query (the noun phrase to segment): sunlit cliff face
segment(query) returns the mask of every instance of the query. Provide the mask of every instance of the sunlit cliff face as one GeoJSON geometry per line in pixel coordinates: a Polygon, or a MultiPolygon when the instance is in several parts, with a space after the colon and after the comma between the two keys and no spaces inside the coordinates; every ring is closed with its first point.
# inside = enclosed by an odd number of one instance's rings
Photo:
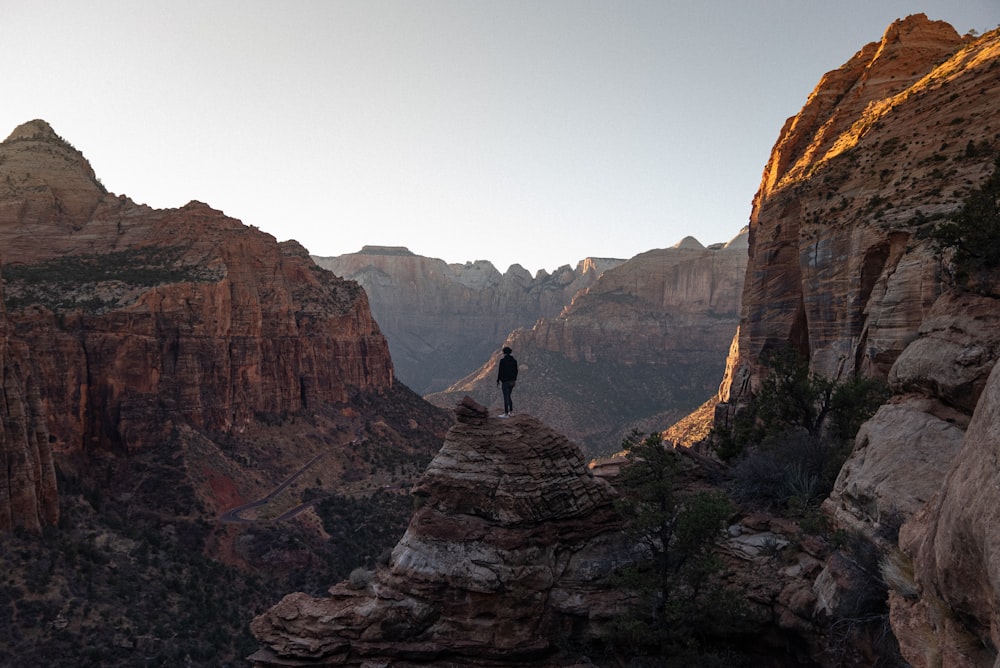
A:
{"type": "Polygon", "coordinates": [[[898,105],[928,86],[938,85],[964,68],[961,59],[948,60],[965,40],[949,24],[939,21],[927,21],[924,15],[916,15],[891,24],[880,41],[866,45],[841,67],[824,75],[799,114],[787,121],[765,169],[761,189],[763,195],[810,177],[827,162],[854,148],[860,140],[898,105]]]}

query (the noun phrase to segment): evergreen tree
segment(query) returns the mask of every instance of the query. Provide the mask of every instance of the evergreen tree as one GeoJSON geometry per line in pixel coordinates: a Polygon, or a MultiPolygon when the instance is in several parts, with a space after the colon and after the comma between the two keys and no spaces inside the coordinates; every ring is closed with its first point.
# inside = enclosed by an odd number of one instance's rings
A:
{"type": "Polygon", "coordinates": [[[649,557],[642,563],[620,573],[620,584],[636,596],[634,612],[621,621],[619,632],[632,650],[655,655],[667,665],[685,665],[696,656],[700,662],[708,654],[706,639],[725,636],[738,626],[743,607],[739,597],[724,588],[712,577],[722,569],[722,562],[714,548],[725,522],[733,512],[733,508],[723,494],[715,492],[683,492],[678,483],[682,464],[680,456],[656,434],[641,440],[636,431],[624,441],[628,462],[618,486],[622,494],[618,507],[629,521],[629,531],[649,557]]]}

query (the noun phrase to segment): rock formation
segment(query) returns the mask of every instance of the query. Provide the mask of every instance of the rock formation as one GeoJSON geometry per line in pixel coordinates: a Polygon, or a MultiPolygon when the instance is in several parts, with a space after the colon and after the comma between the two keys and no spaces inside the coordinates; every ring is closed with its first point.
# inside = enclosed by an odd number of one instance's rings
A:
{"type": "Polygon", "coordinates": [[[881,525],[910,517],[940,489],[949,464],[961,449],[964,432],[988,377],[1000,353],[1000,303],[991,298],[952,291],[947,291],[936,301],[921,325],[916,338],[898,357],[889,374],[890,387],[895,395],[891,403],[884,406],[859,430],[854,451],[842,471],[833,495],[827,506],[841,525],[878,537],[881,525]]]}
{"type": "Polygon", "coordinates": [[[2,299],[3,293],[0,288],[0,402],[2,422],[0,429],[0,524],[0,530],[22,527],[35,532],[58,521],[58,504],[54,465],[43,412],[37,386],[30,369],[28,351],[15,340],[11,340],[10,329],[2,299]]]}
{"type": "Polygon", "coordinates": [[[362,287],[316,266],[298,242],[282,242],[196,201],[177,209],[155,210],[105,190],[84,157],[41,120],[19,126],[0,146],[0,230],[5,316],[0,322],[0,390],[5,394],[3,455],[9,466],[0,525],[52,523],[57,517],[52,459],[76,487],[99,488],[107,510],[122,505],[180,525],[196,524],[196,535],[226,511],[258,498],[270,500],[247,520],[221,524],[204,550],[225,562],[283,577],[290,566],[313,563],[312,543],[324,547],[323,524],[308,502],[318,494],[349,494],[421,472],[450,423],[446,412],[432,408],[395,381],[387,344],[371,314],[362,287]],[[258,530],[252,519],[283,516],[298,518],[282,530],[304,539],[282,549],[287,558],[266,557],[274,534],[258,530]]]}
{"type": "Polygon", "coordinates": [[[250,625],[262,648],[250,658],[257,667],[328,665],[405,666],[553,665],[557,639],[570,648],[599,635],[621,609],[621,594],[604,586],[607,576],[630,558],[612,502],[616,495],[607,483],[590,475],[579,449],[530,415],[516,415],[507,421],[488,417],[485,408],[466,398],[456,411],[457,421],[447,435],[443,446],[413,490],[419,502],[407,530],[384,566],[333,587],[324,599],[292,593],[250,625]]]}
{"type": "MultiPolygon", "coordinates": [[[[749,258],[740,328],[727,364],[716,422],[722,426],[753,393],[762,377],[762,354],[789,344],[806,356],[813,371],[838,380],[857,374],[886,378],[894,395],[859,432],[853,452],[824,507],[841,527],[861,532],[883,550],[890,587],[891,621],[905,658],[914,666],[990,665],[996,658],[998,590],[993,551],[996,469],[993,457],[996,361],[1000,352],[996,326],[1000,313],[997,301],[951,288],[947,257],[937,250],[927,233],[961,207],[965,197],[990,175],[999,143],[1000,31],[963,39],[949,25],[917,15],[892,23],[880,41],[867,45],[842,67],[825,75],[799,114],[787,121],[766,167],[751,217],[749,258]],[[898,553],[894,534],[901,524],[898,553]]],[[[832,561],[817,581],[817,587],[836,581],[832,561]]]]}
{"type": "Polygon", "coordinates": [[[358,285],[317,267],[297,242],[281,242],[195,201],[179,209],[155,210],[107,192],[84,157],[41,120],[20,125],[0,147],[0,466],[0,529],[27,529],[4,535],[5,607],[0,664],[58,666],[87,655],[107,666],[153,663],[223,665],[239,659],[248,636],[247,617],[290,590],[327,586],[397,541],[407,520],[394,487],[408,484],[424,469],[452,421],[394,379],[388,349],[358,285]],[[380,526],[373,530],[353,521],[351,513],[377,513],[380,526]],[[329,540],[347,528],[356,542],[329,540]],[[29,535],[44,528],[44,540],[29,535]]]}
{"type": "Polygon", "coordinates": [[[10,318],[19,336],[32,349],[37,381],[53,446],[59,452],[99,448],[124,451],[141,446],[146,433],[177,421],[210,431],[229,432],[245,428],[258,414],[287,415],[326,403],[344,402],[354,391],[382,391],[392,386],[393,371],[386,343],[370,314],[364,292],[356,283],[343,281],[316,267],[297,242],[278,244],[270,237],[196,201],[172,210],[153,210],[107,193],[84,158],[40,120],[18,127],[0,147],[0,245],[4,250],[6,295],[10,318]]]}
{"type": "Polygon", "coordinates": [[[957,454],[942,478],[940,470],[935,477],[941,484],[937,494],[901,529],[900,546],[911,569],[910,590],[897,588],[892,599],[893,624],[909,663],[918,668],[937,665],[962,666],[996,665],[1000,636],[1000,503],[998,463],[1000,455],[1000,370],[994,366],[957,454]]]}
{"type": "Polygon", "coordinates": [[[769,160],[751,213],[750,254],[736,358],[725,384],[737,403],[747,387],[742,380],[748,373],[757,383],[760,354],[772,347],[793,344],[810,360],[813,369],[833,378],[858,373],[886,376],[895,359],[912,339],[942,288],[941,265],[924,234],[927,224],[958,209],[965,195],[991,170],[996,110],[991,95],[997,80],[982,57],[987,45],[970,46],[947,24],[916,15],[890,25],[881,41],[867,45],[842,67],[824,76],[800,113],[786,122],[769,160]]]}
{"type": "Polygon", "coordinates": [[[398,378],[421,395],[442,390],[474,369],[500,348],[507,335],[517,328],[529,326],[539,318],[558,314],[577,292],[591,285],[606,270],[624,262],[616,259],[588,258],[579,262],[575,269],[567,265],[550,274],[542,269],[534,278],[521,265],[512,265],[503,275],[488,261],[448,264],[441,260],[416,255],[402,247],[366,246],[360,252],[334,257],[313,257],[317,263],[338,275],[359,282],[366,291],[374,316],[387,339],[398,378]]]}
{"type": "MultiPolygon", "coordinates": [[[[725,357],[738,322],[741,290],[747,262],[747,235],[742,232],[727,244],[706,248],[690,237],[671,248],[648,251],[604,272],[593,286],[577,295],[558,317],[542,318],[529,329],[513,332],[507,342],[514,350],[521,370],[514,398],[515,410],[533,413],[574,440],[590,455],[618,451],[622,439],[634,426],[649,433],[684,416],[716,393],[725,357]]],[[[495,384],[497,355],[443,393],[428,396],[429,400],[444,407],[466,392],[494,408],[498,402],[495,384]]]]}

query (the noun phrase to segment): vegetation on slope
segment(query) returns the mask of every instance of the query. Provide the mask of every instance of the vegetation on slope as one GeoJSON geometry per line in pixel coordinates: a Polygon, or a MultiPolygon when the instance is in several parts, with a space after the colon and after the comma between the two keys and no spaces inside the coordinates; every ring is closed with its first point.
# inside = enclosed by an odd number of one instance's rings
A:
{"type": "MultiPolygon", "coordinates": [[[[737,417],[729,430],[716,429],[713,436],[717,454],[731,465],[731,493],[744,509],[769,511],[793,519],[801,529],[803,541],[807,535],[818,538],[831,547],[846,579],[840,586],[842,595],[826,622],[826,655],[845,665],[859,665],[858,661],[875,661],[871,656],[860,660],[857,655],[870,647],[881,665],[901,665],[897,642],[889,629],[886,585],[880,576],[879,561],[883,556],[870,536],[833,530],[819,506],[829,495],[851,449],[858,429],[888,399],[888,388],[882,380],[854,377],[837,382],[810,372],[807,361],[790,348],[773,351],[766,359],[767,373],[755,398],[737,417]]],[[[886,521],[890,531],[898,532],[899,525],[886,521]]],[[[895,542],[896,536],[886,536],[886,542],[895,542]]]]}
{"type": "MultiPolygon", "coordinates": [[[[321,595],[357,568],[368,568],[400,539],[412,511],[412,501],[407,492],[414,471],[422,471],[440,442],[440,434],[413,433],[407,421],[417,415],[412,404],[422,401],[405,388],[397,388],[386,397],[358,397],[350,408],[378,418],[387,428],[409,433],[408,451],[399,451],[401,444],[372,437],[365,453],[359,453],[355,482],[297,488],[298,503],[312,502],[325,534],[296,520],[223,524],[200,503],[183,443],[176,439],[124,456],[58,460],[61,522],[38,536],[23,532],[5,535],[0,543],[0,666],[92,667],[197,666],[218,667],[247,665],[245,658],[258,648],[248,629],[249,621],[292,591],[321,595]]],[[[427,421],[449,421],[443,413],[424,405],[422,410],[435,412],[427,421]]],[[[368,420],[368,433],[375,433],[374,417],[368,420]]]]}
{"type": "Polygon", "coordinates": [[[19,309],[35,303],[56,311],[76,308],[96,312],[123,305],[133,298],[132,291],[134,287],[147,287],[170,283],[215,281],[221,278],[221,270],[181,264],[183,249],[175,246],[148,247],[90,255],[71,255],[51,259],[34,265],[8,264],[4,266],[5,302],[9,309],[19,309]]]}
{"type": "Polygon", "coordinates": [[[969,194],[959,212],[948,222],[937,227],[932,234],[940,247],[953,251],[954,282],[958,285],[986,295],[1000,296],[1000,288],[995,278],[996,271],[1000,266],[1000,157],[998,157],[991,175],[982,186],[969,194]]]}
{"type": "Polygon", "coordinates": [[[715,665],[734,665],[734,652],[740,633],[746,629],[746,610],[738,593],[721,585],[715,577],[722,569],[723,563],[714,549],[722,528],[735,511],[727,498],[719,492],[685,490],[680,483],[683,465],[679,454],[665,445],[656,433],[642,440],[635,431],[622,443],[629,460],[616,487],[623,494],[617,506],[628,521],[629,531],[649,557],[637,566],[623,570],[619,578],[620,585],[635,596],[635,604],[618,625],[617,632],[624,653],[644,657],[662,666],[715,665]]]}
{"type": "Polygon", "coordinates": [[[884,381],[854,376],[843,381],[835,381],[810,372],[806,361],[795,350],[784,348],[772,352],[765,361],[768,371],[758,392],[749,405],[738,414],[731,429],[717,429],[714,433],[714,446],[719,457],[734,465],[737,493],[743,501],[772,508],[802,507],[817,503],[829,494],[839,471],[850,452],[854,436],[860,427],[889,396],[884,381]]]}

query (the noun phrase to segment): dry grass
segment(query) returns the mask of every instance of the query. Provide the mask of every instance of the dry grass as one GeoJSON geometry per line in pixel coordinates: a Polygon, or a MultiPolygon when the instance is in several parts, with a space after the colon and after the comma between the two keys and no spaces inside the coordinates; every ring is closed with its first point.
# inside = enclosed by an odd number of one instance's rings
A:
{"type": "Polygon", "coordinates": [[[912,560],[899,550],[893,550],[884,556],[879,563],[882,580],[888,587],[906,599],[915,600],[919,598],[919,590],[916,582],[912,560]]]}

